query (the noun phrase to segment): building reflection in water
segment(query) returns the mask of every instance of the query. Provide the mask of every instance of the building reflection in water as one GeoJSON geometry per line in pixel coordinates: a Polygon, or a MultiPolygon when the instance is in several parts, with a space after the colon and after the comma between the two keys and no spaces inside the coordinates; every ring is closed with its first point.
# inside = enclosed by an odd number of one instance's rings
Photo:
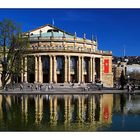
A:
{"type": "Polygon", "coordinates": [[[72,110],[71,103],[72,101],[71,96],[64,96],[64,100],[63,98],[64,102],[64,120],[63,118],[64,122],[64,127],[65,129],[69,128],[71,124],[72,114],[72,110]]]}
{"type": "Polygon", "coordinates": [[[85,130],[86,132],[86,128],[89,130],[94,130],[98,129],[99,126],[103,124],[108,124],[108,125],[112,123],[112,119],[113,99],[113,95],[111,94],[104,94],[102,95],[96,94],[94,95],[40,95],[28,95],[18,96],[10,95],[6,96],[2,95],[0,97],[0,122],[4,122],[5,123],[7,122],[19,120],[17,125],[21,126],[21,130],[23,126],[25,131],[27,129],[34,130],[38,130],[38,127],[42,126],[43,130],[55,130],[50,128],[54,126],[56,131],[58,126],[60,131],[61,130],[85,130]],[[33,127],[33,129],[32,129],[29,127],[33,127]]]}
{"type": "Polygon", "coordinates": [[[39,125],[42,119],[43,109],[43,96],[39,95],[38,94],[35,98],[35,122],[38,126],[39,125]]]}
{"type": "Polygon", "coordinates": [[[21,107],[22,117],[22,121],[25,123],[27,123],[28,119],[27,120],[28,114],[28,96],[26,95],[24,96],[22,96],[21,99],[21,107]]]}
{"type": "Polygon", "coordinates": [[[95,114],[95,96],[89,95],[87,98],[87,104],[86,102],[87,108],[87,110],[86,115],[87,113],[86,118],[87,122],[89,122],[93,123],[95,119],[94,120],[95,114]]]}
{"type": "Polygon", "coordinates": [[[50,95],[49,97],[50,107],[50,125],[56,126],[57,124],[57,96],[50,95]]]}

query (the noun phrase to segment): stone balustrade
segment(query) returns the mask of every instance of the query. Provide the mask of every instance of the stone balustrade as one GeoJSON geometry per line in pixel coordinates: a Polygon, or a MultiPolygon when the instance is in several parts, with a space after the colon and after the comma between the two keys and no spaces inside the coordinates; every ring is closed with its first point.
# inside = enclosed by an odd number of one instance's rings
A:
{"type": "Polygon", "coordinates": [[[97,45],[97,42],[95,41],[90,40],[86,39],[78,38],[71,38],[57,37],[30,37],[30,40],[31,42],[36,41],[34,42],[39,41],[62,41],[71,42],[84,43],[91,45],[97,45]]]}
{"type": "Polygon", "coordinates": [[[29,48],[27,48],[27,50],[40,51],[56,51],[60,52],[58,51],[69,52],[79,52],[92,53],[101,54],[105,54],[112,55],[112,52],[110,51],[105,51],[97,50],[90,48],[85,48],[74,46],[76,47],[70,46],[65,47],[67,46],[54,46],[56,47],[52,46],[32,46],[29,48]]]}

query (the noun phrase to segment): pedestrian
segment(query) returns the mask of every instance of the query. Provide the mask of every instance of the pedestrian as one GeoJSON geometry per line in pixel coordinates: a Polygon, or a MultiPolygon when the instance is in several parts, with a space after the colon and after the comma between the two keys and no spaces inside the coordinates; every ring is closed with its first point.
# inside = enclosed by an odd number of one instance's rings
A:
{"type": "Polygon", "coordinates": [[[24,85],[20,84],[20,91],[23,91],[23,86],[24,85]]]}
{"type": "Polygon", "coordinates": [[[31,84],[30,87],[31,87],[31,91],[33,91],[33,84],[31,84]]]}
{"type": "Polygon", "coordinates": [[[12,88],[14,91],[14,84],[12,84],[12,88]]]}
{"type": "Polygon", "coordinates": [[[48,85],[48,90],[50,90],[50,85],[48,85]]]}
{"type": "Polygon", "coordinates": [[[42,90],[42,86],[44,85],[40,84],[39,86],[40,92],[42,90]]]}
{"type": "Polygon", "coordinates": [[[130,83],[129,88],[129,92],[132,92],[132,87],[130,83]]]}
{"type": "Polygon", "coordinates": [[[48,90],[48,86],[46,84],[46,92],[48,90]]]}
{"type": "Polygon", "coordinates": [[[73,82],[71,86],[74,87],[74,83],[73,82]]]}
{"type": "Polygon", "coordinates": [[[132,90],[134,93],[135,89],[135,84],[133,82],[132,86],[132,90]]]}
{"type": "Polygon", "coordinates": [[[8,91],[8,87],[9,86],[5,85],[5,91],[8,91]]]}
{"type": "Polygon", "coordinates": [[[38,90],[38,87],[36,83],[35,85],[35,89],[38,90]]]}
{"type": "Polygon", "coordinates": [[[52,90],[54,88],[52,84],[51,87],[52,90]]]}
{"type": "Polygon", "coordinates": [[[127,92],[129,92],[129,86],[131,85],[127,84],[127,92]]]}

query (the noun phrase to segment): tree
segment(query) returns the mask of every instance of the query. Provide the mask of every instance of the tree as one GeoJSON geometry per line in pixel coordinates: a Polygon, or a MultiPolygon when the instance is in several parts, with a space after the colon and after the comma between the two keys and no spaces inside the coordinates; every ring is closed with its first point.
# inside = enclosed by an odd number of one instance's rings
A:
{"type": "Polygon", "coordinates": [[[20,28],[19,24],[18,24],[13,21],[9,19],[4,19],[4,20],[0,22],[0,38],[1,58],[0,62],[2,66],[1,78],[2,84],[2,88],[4,88],[8,81],[8,80],[14,76],[15,72],[18,73],[20,73],[22,69],[21,62],[21,60],[26,49],[28,45],[28,37],[23,35],[20,28]]]}
{"type": "Polygon", "coordinates": [[[122,91],[123,90],[126,83],[125,74],[124,76],[124,71],[122,70],[120,78],[120,83],[122,91]]]}

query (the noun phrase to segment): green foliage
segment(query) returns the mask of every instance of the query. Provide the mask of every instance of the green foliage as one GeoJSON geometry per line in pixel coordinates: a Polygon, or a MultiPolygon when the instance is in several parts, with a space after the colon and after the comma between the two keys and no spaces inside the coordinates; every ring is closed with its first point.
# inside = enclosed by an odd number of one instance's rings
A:
{"type": "Polygon", "coordinates": [[[35,67],[35,61],[33,56],[28,56],[27,60],[28,59],[27,63],[28,67],[27,65],[27,71],[30,73],[34,73],[35,67]]]}
{"type": "Polygon", "coordinates": [[[2,84],[3,88],[11,77],[16,73],[18,75],[21,71],[22,67],[21,64],[21,60],[27,47],[28,41],[28,37],[24,36],[22,36],[21,28],[20,28],[19,24],[18,24],[13,21],[9,19],[4,19],[4,20],[0,22],[0,40],[1,52],[1,56],[2,56],[0,61],[2,65],[2,78],[1,76],[2,84]]]}

